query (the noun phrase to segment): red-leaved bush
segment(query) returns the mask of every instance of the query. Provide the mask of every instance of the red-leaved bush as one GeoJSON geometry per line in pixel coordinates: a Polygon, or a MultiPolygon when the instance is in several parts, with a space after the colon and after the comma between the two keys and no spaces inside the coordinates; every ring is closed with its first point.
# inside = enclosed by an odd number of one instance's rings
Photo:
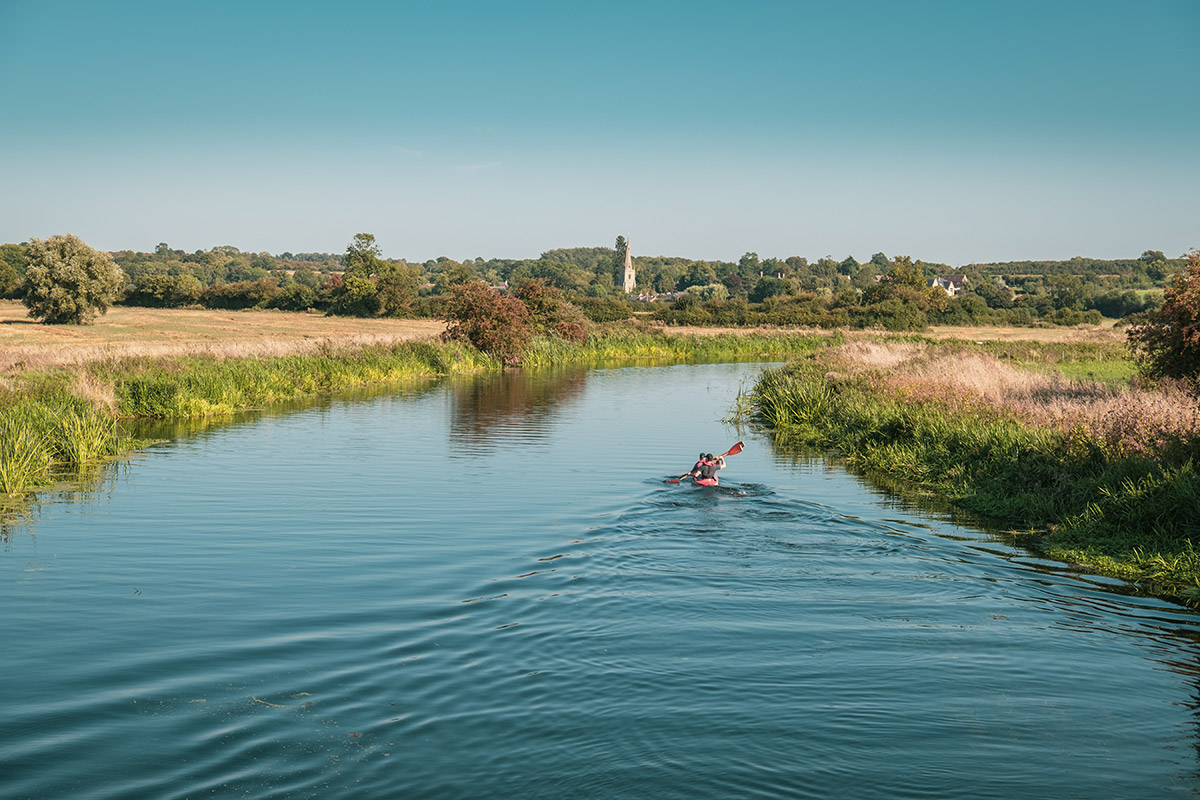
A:
{"type": "Polygon", "coordinates": [[[1193,250],[1188,256],[1188,265],[1175,279],[1173,287],[1166,289],[1162,306],[1158,310],[1146,312],[1139,323],[1130,328],[1127,334],[1129,344],[1145,375],[1151,378],[1180,378],[1194,381],[1200,377],[1200,251],[1193,250]]]}
{"type": "Polygon", "coordinates": [[[477,280],[451,286],[445,310],[439,316],[448,324],[443,339],[467,341],[479,350],[500,359],[506,366],[520,364],[534,332],[530,324],[530,315],[524,303],[514,298],[503,296],[482,281],[477,280]]]}

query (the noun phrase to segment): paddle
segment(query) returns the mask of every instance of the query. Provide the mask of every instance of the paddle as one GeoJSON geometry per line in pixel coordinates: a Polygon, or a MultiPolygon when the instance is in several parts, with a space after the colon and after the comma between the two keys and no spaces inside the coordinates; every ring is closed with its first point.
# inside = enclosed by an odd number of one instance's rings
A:
{"type": "MultiPolygon", "coordinates": [[[[744,443],[739,441],[724,453],[720,454],[717,458],[722,458],[726,456],[739,454],[744,448],[744,443]]],[[[690,475],[690,472],[679,478],[666,480],[665,484],[677,484],[690,475]]]]}

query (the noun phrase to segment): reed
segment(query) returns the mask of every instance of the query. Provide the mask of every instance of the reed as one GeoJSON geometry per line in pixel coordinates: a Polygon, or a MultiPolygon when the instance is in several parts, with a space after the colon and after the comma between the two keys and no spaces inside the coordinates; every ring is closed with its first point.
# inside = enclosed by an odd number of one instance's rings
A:
{"type": "Polygon", "coordinates": [[[40,408],[30,403],[9,409],[0,419],[0,492],[9,495],[18,494],[45,481],[52,462],[52,449],[44,433],[47,422],[40,408]]]}
{"type": "Polygon", "coordinates": [[[75,466],[117,454],[120,450],[115,418],[108,414],[90,408],[80,409],[71,408],[63,411],[57,417],[48,442],[52,448],[56,460],[68,465],[75,466]]]}

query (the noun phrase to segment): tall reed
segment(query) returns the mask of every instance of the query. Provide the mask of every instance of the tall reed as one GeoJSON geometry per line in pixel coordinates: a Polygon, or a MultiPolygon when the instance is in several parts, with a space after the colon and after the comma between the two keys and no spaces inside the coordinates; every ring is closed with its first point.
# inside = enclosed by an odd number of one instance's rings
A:
{"type": "Polygon", "coordinates": [[[8,409],[8,413],[0,415],[0,492],[7,494],[17,494],[44,481],[52,462],[52,450],[44,433],[45,424],[36,406],[26,404],[21,407],[8,409]]]}

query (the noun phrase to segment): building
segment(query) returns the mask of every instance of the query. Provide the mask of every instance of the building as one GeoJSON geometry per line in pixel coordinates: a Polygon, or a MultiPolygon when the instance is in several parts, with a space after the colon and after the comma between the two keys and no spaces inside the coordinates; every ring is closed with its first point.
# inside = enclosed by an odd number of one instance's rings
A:
{"type": "Polygon", "coordinates": [[[631,250],[628,241],[626,241],[626,248],[624,256],[623,289],[626,294],[630,293],[634,290],[636,283],[636,276],[631,257],[631,250]]]}
{"type": "Polygon", "coordinates": [[[952,297],[965,289],[966,277],[964,274],[952,274],[940,276],[930,279],[928,286],[942,288],[948,295],[952,297]]]}

